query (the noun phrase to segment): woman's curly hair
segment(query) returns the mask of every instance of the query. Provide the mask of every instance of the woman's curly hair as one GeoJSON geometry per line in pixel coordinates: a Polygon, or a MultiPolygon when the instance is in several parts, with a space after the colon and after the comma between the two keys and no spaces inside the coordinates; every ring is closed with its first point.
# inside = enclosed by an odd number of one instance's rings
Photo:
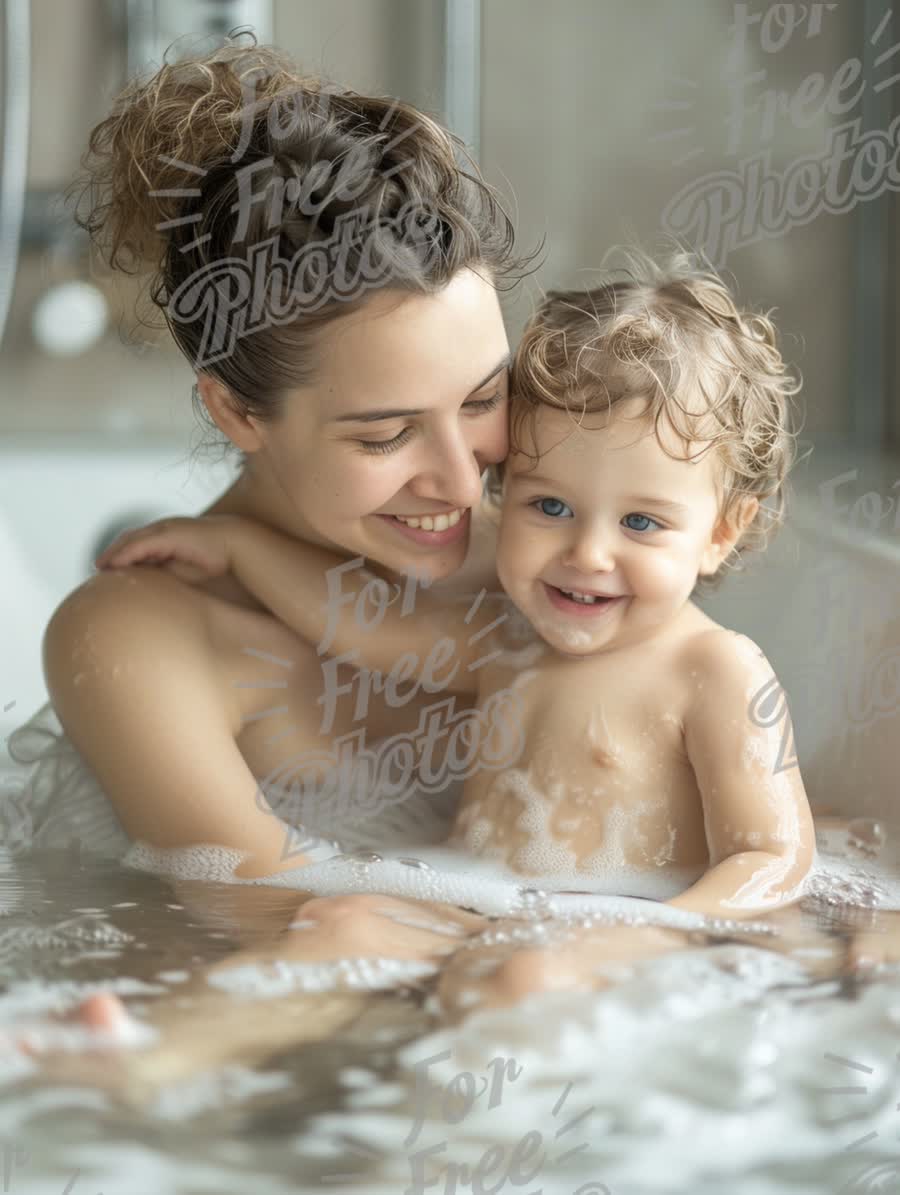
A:
{"type": "Polygon", "coordinates": [[[268,421],[279,415],[287,390],[307,384],[316,376],[315,332],[322,326],[361,307],[374,289],[389,287],[405,293],[435,294],[462,268],[478,269],[497,290],[505,277],[514,285],[529,256],[515,257],[513,224],[459,139],[418,108],[392,97],[366,96],[301,72],[282,51],[256,44],[253,34],[241,33],[213,52],[164,64],[153,76],[132,80],[117,97],[109,115],[95,127],[68,196],[77,195],[75,217],[111,268],[134,274],[150,273],[149,299],[162,313],[169,330],[188,363],[224,384],[241,412],[268,421]],[[199,310],[213,302],[218,268],[246,269],[254,249],[275,239],[271,251],[287,262],[300,255],[304,267],[281,294],[267,270],[264,288],[220,305],[216,335],[231,349],[212,361],[205,353],[203,320],[173,319],[173,299],[208,278],[208,301],[194,295],[199,310]],[[311,295],[322,281],[322,256],[315,248],[339,237],[354,213],[365,213],[368,234],[347,245],[342,276],[374,275],[381,281],[349,294],[332,285],[324,302],[289,320],[283,314],[294,290],[311,295]],[[426,225],[413,228],[417,241],[404,240],[403,213],[427,213],[426,225]],[[244,332],[251,307],[253,332],[244,332]],[[250,178],[254,202],[246,203],[250,178]]]}
{"type": "MultiPolygon", "coordinates": [[[[687,460],[712,450],[719,460],[720,517],[730,521],[744,495],[754,495],[760,502],[759,510],[728,558],[713,576],[698,578],[697,591],[717,589],[727,568],[742,567],[746,552],[763,549],[784,519],[786,479],[794,460],[795,431],[790,428],[790,403],[802,384],[787,369],[777,346],[776,330],[768,316],[739,310],[722,279],[681,249],[661,266],[641,250],[628,249],[627,279],[609,281],[588,290],[549,291],[526,325],[511,368],[511,442],[515,451],[525,453],[524,432],[534,432],[534,415],[540,405],[565,410],[577,417],[610,410],[625,400],[641,397],[645,402],[638,421],[650,425],[659,439],[659,423],[664,418],[686,448],[699,441],[703,448],[687,460]]],[[[488,493],[499,502],[504,472],[502,464],[491,469],[488,493]]]]}

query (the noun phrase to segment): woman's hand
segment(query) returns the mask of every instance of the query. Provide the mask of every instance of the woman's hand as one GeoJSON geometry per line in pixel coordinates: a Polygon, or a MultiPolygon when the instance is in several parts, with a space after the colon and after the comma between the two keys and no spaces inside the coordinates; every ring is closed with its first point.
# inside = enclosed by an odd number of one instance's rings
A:
{"type": "Polygon", "coordinates": [[[95,562],[97,569],[121,568],[133,565],[148,565],[166,568],[187,583],[194,584],[229,573],[232,565],[231,537],[240,521],[237,515],[206,515],[194,518],[180,517],[162,519],[140,528],[124,532],[98,556],[95,562]]]}

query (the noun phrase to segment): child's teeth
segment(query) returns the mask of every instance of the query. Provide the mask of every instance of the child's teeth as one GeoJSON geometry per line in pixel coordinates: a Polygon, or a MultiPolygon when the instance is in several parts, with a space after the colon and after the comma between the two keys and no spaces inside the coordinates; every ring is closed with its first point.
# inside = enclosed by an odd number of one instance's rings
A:
{"type": "Polygon", "coordinates": [[[562,592],[573,600],[586,604],[593,604],[602,599],[589,595],[582,595],[572,592],[563,590],[562,592]]]}

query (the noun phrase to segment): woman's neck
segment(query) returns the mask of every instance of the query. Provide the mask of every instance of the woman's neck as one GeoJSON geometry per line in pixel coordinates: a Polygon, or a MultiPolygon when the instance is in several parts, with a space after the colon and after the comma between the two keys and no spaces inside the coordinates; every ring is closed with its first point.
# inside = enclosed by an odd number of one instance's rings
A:
{"type": "MultiPolygon", "coordinates": [[[[348,552],[345,548],[317,534],[314,530],[287,500],[278,488],[249,477],[245,471],[203,514],[228,514],[251,518],[279,531],[300,543],[324,548],[348,560],[358,554],[348,552]]],[[[400,575],[367,558],[366,566],[369,571],[389,582],[400,581],[400,575]]]]}

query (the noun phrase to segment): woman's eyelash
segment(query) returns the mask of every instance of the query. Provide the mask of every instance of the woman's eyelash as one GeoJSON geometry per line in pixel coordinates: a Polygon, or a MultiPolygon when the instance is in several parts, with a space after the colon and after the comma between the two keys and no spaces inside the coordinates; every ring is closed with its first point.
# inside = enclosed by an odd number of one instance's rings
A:
{"type": "MultiPolygon", "coordinates": [[[[395,451],[404,445],[412,434],[412,430],[407,428],[389,441],[374,441],[358,440],[356,441],[366,452],[385,453],[395,451]]],[[[463,408],[477,408],[479,414],[494,410],[499,404],[503,397],[502,393],[498,392],[484,400],[478,400],[463,404],[463,408]]]]}
{"type": "Polygon", "coordinates": [[[367,452],[378,453],[385,453],[393,451],[403,446],[408,440],[412,433],[411,429],[407,428],[391,440],[382,442],[377,442],[362,440],[355,441],[367,452]]]}

